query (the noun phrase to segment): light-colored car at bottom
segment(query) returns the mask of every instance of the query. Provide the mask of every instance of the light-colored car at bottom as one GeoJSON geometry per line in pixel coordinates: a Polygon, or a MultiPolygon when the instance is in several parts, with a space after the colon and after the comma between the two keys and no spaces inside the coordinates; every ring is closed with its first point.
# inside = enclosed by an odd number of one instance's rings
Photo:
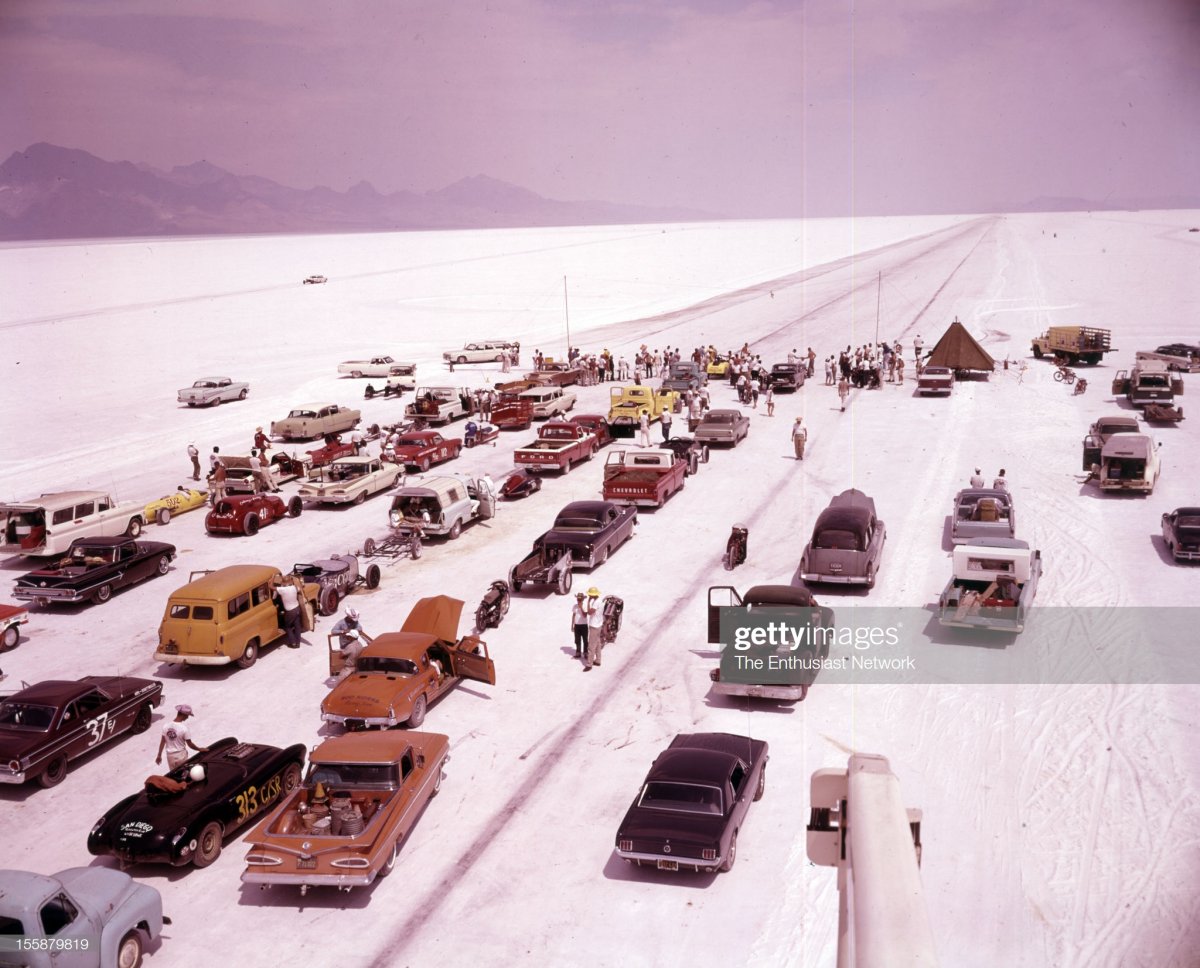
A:
{"type": "Polygon", "coordinates": [[[249,386],[248,382],[235,382],[229,377],[207,377],[196,380],[192,386],[178,391],[178,402],[186,404],[190,407],[218,405],[223,402],[242,400],[248,396],[249,386]]]}
{"type": "Polygon", "coordinates": [[[565,390],[558,386],[543,386],[524,390],[519,395],[519,400],[528,400],[532,405],[534,419],[545,420],[564,415],[575,406],[576,396],[573,392],[565,390]]]}
{"type": "Polygon", "coordinates": [[[161,896],[153,887],[135,882],[128,874],[104,867],[76,867],[51,876],[14,870],[0,870],[0,928],[11,942],[23,937],[29,944],[28,949],[0,948],[0,964],[27,966],[31,968],[127,968],[141,964],[142,950],[161,936],[164,921],[161,896]]]}
{"type": "Polygon", "coordinates": [[[320,470],[317,479],[311,479],[301,486],[298,493],[302,500],[335,504],[362,503],[367,497],[393,487],[404,471],[400,465],[392,463],[384,463],[379,457],[354,456],[340,458],[320,470]]]}
{"type": "Polygon", "coordinates": [[[946,626],[1014,633],[1022,632],[1042,573],[1041,554],[1022,540],[1002,538],[977,538],[955,547],[953,554],[953,573],[939,599],[939,623],[946,626]]]}
{"type": "Polygon", "coordinates": [[[835,496],[817,518],[810,541],[802,553],[800,568],[802,580],[809,583],[860,584],[870,588],[874,586],[886,537],[885,523],[877,518],[873,499],[857,489],[849,489],[835,496]]]}
{"type": "Polygon", "coordinates": [[[271,422],[271,434],[284,440],[308,440],[353,429],[361,420],[360,410],[341,407],[336,404],[322,402],[303,405],[293,408],[283,420],[271,422]]]}

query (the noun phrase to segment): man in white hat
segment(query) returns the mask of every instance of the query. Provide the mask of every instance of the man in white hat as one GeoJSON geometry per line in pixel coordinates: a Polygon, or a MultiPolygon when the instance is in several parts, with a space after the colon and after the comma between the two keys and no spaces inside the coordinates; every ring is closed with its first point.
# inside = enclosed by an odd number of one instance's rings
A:
{"type": "Polygon", "coordinates": [[[169,767],[172,770],[184,763],[189,758],[188,747],[197,752],[207,752],[207,747],[198,747],[192,742],[186,720],[194,714],[191,705],[182,704],[176,707],[177,714],[174,720],[164,724],[158,752],[155,764],[161,764],[164,750],[167,756],[169,767]]]}
{"type": "Polygon", "coordinates": [[[974,473],[970,479],[970,486],[973,488],[979,488],[981,489],[986,487],[985,479],[983,477],[980,468],[976,467],[974,473]]]}
{"type": "Polygon", "coordinates": [[[187,448],[187,453],[191,461],[194,481],[200,481],[201,467],[199,460],[199,451],[194,441],[189,441],[187,448]]]}
{"type": "Polygon", "coordinates": [[[343,617],[332,629],[330,634],[339,636],[339,645],[344,658],[345,668],[349,670],[353,669],[361,652],[373,639],[362,629],[359,611],[353,607],[347,607],[343,617]]]}

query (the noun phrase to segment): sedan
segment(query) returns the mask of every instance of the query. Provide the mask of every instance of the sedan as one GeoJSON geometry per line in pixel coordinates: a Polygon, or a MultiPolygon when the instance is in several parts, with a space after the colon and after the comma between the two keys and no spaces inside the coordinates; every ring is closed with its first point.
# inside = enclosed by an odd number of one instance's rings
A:
{"type": "Polygon", "coordinates": [[[1200,561],[1200,508],[1184,507],[1169,513],[1164,513],[1161,518],[1163,538],[1167,548],[1175,561],[1200,561]]]}
{"type": "Polygon", "coordinates": [[[765,791],[765,770],[768,759],[768,742],[725,733],[679,734],[655,760],[638,793],[615,834],[617,854],[637,866],[647,864],[666,871],[678,871],[681,867],[699,872],[729,871],[735,864],[738,834],[752,801],[760,800],[765,791]]]}
{"type": "Polygon", "coordinates": [[[820,582],[864,585],[869,588],[874,586],[886,535],[885,523],[877,518],[873,499],[855,489],[848,489],[835,497],[817,519],[810,542],[805,546],[800,563],[801,578],[806,582],[820,582]]]}
{"type": "Polygon", "coordinates": [[[75,681],[52,680],[35,684],[6,697],[0,704],[0,783],[20,784],[37,778],[43,787],[55,786],[66,777],[69,760],[78,758],[126,732],[138,734],[150,728],[153,710],[162,701],[162,683],[157,680],[118,676],[91,676],[75,681]]]}
{"type": "Polygon", "coordinates": [[[72,542],[66,556],[51,564],[35,570],[16,580],[14,596],[19,599],[33,601],[43,605],[53,603],[107,602],[114,591],[148,578],[167,574],[176,553],[176,546],[168,543],[136,540],[125,537],[112,538],[79,538],[72,542]]]}
{"type": "Polygon", "coordinates": [[[401,435],[394,446],[395,455],[394,459],[395,463],[418,468],[422,472],[428,471],[431,466],[457,458],[461,451],[463,443],[461,438],[445,438],[439,433],[432,431],[417,431],[401,435]]]}
{"type": "Polygon", "coordinates": [[[249,387],[247,382],[235,382],[229,377],[210,377],[197,380],[191,387],[179,390],[177,396],[178,402],[185,403],[190,407],[203,406],[215,406],[227,401],[244,400],[248,395],[249,387]]]}
{"type": "Polygon", "coordinates": [[[733,409],[714,409],[705,413],[695,432],[695,440],[703,445],[726,444],[734,446],[748,435],[751,420],[739,410],[733,409]]]}

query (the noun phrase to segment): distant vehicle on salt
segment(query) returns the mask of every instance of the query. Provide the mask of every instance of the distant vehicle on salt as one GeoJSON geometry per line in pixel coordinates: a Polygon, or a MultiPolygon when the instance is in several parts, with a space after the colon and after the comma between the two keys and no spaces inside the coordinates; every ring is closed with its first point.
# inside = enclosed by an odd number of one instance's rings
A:
{"type": "Polygon", "coordinates": [[[179,403],[186,403],[189,407],[204,406],[216,406],[223,402],[243,400],[248,396],[249,386],[247,382],[235,382],[229,377],[207,377],[196,380],[192,386],[178,391],[177,398],[179,403]]]}
{"type": "Polygon", "coordinates": [[[303,284],[307,285],[312,284],[323,284],[328,281],[326,276],[317,274],[306,277],[303,281],[303,284]]]}

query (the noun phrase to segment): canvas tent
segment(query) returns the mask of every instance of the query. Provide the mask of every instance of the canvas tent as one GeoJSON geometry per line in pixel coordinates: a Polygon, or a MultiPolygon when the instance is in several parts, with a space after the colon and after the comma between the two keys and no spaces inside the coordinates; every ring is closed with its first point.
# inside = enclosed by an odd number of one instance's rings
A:
{"type": "Polygon", "coordinates": [[[995,361],[969,333],[960,321],[956,318],[928,355],[926,365],[943,366],[956,370],[967,370],[993,372],[995,368],[995,361]]]}

